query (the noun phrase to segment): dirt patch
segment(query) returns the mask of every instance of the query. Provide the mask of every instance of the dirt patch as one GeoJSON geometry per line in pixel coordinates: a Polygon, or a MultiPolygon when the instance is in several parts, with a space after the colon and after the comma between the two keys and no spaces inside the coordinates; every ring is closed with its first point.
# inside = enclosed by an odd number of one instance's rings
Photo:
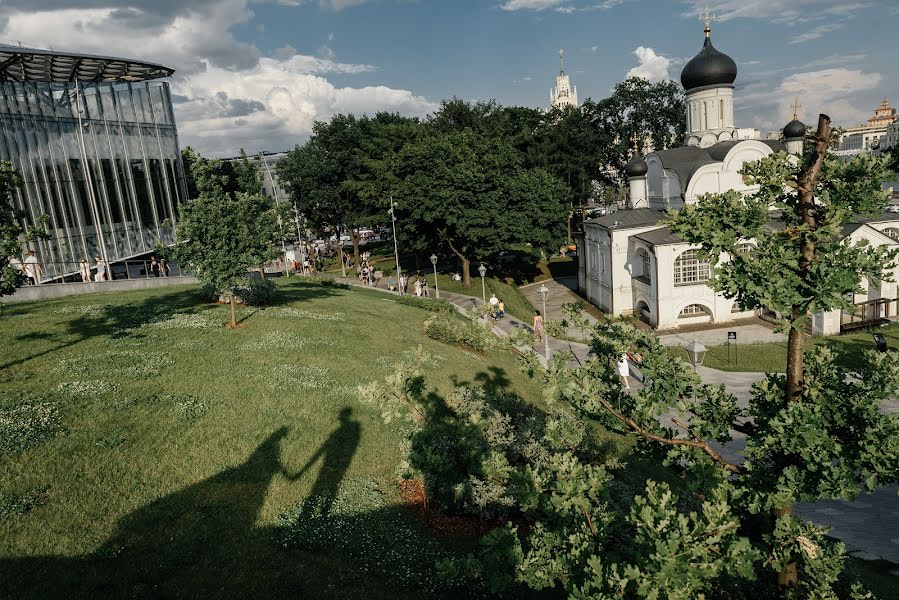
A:
{"type": "Polygon", "coordinates": [[[473,516],[457,515],[447,515],[441,512],[435,507],[429,505],[424,486],[421,480],[415,479],[404,479],[399,482],[403,498],[407,506],[414,515],[428,527],[441,535],[454,538],[477,539],[482,537],[494,529],[503,525],[505,521],[485,521],[473,516]]]}

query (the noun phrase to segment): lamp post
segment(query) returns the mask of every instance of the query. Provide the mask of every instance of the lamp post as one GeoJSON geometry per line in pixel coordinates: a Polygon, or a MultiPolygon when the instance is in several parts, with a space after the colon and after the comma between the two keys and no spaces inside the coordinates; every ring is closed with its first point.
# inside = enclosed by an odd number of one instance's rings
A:
{"type": "Polygon", "coordinates": [[[390,201],[390,207],[389,211],[392,221],[393,236],[397,278],[397,284],[400,295],[404,294],[403,286],[400,284],[401,274],[401,270],[398,251],[398,245],[396,231],[396,222],[394,202],[391,194],[390,201]]]}
{"type": "Polygon", "coordinates": [[[434,271],[435,284],[435,288],[436,298],[439,299],[440,295],[437,277],[436,265],[439,258],[434,254],[429,257],[432,264],[434,271]]]}
{"type": "MultiPolygon", "coordinates": [[[[259,156],[259,160],[263,165],[265,169],[272,187],[272,193],[274,200],[275,198],[276,205],[280,205],[280,199],[278,196],[277,190],[274,178],[269,165],[265,158],[264,153],[260,151],[259,156]]],[[[286,276],[290,278],[290,273],[286,251],[286,243],[283,228],[282,219],[279,210],[278,221],[279,229],[281,234],[282,246],[282,251],[284,258],[284,268],[286,276]]]]}
{"type": "Polygon", "coordinates": [[[537,290],[542,302],[542,306],[543,310],[542,314],[544,322],[544,336],[545,356],[548,361],[550,357],[550,352],[548,340],[548,336],[545,330],[546,316],[546,300],[548,296],[549,290],[544,284],[541,284],[540,288],[537,290]]]}
{"type": "Polygon", "coordinates": [[[482,262],[478,268],[478,271],[482,280],[482,299],[485,304],[486,302],[485,281],[485,277],[487,269],[485,265],[482,262]]]}
{"type": "Polygon", "coordinates": [[[707,349],[703,344],[694,339],[687,347],[687,351],[690,362],[694,365],[694,367],[702,365],[707,349]]]}

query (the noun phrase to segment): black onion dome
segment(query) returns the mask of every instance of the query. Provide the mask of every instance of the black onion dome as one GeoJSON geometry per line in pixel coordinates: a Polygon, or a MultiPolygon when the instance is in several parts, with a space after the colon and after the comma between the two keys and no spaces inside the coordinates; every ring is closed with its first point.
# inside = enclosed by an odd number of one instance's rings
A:
{"type": "Polygon", "coordinates": [[[783,132],[785,139],[804,138],[806,131],[806,125],[797,119],[794,119],[784,127],[783,132]]]}
{"type": "Polygon", "coordinates": [[[717,85],[731,84],[735,81],[737,74],[737,66],[733,59],[715,49],[711,42],[710,37],[706,37],[702,50],[686,64],[681,74],[681,83],[686,91],[701,87],[717,85]]]}
{"type": "Polygon", "coordinates": [[[645,160],[637,154],[626,164],[625,171],[627,177],[638,177],[645,176],[648,171],[648,166],[645,160]]]}

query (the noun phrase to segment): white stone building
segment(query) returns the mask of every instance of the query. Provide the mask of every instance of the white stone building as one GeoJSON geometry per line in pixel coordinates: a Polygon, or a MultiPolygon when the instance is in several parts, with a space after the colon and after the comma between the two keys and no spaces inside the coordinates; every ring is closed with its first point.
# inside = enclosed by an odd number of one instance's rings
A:
{"type": "Polygon", "coordinates": [[[868,119],[866,123],[850,127],[844,129],[840,139],[839,149],[843,151],[865,151],[879,147],[887,147],[894,144],[884,145],[884,139],[891,135],[896,136],[896,129],[890,127],[899,122],[895,109],[889,105],[888,100],[884,98],[880,107],[876,108],[873,116],[868,119]]]}
{"type": "Polygon", "coordinates": [[[551,108],[561,108],[567,106],[578,107],[578,100],[576,87],[571,86],[569,75],[565,73],[563,60],[564,56],[564,51],[560,49],[559,53],[560,57],[560,71],[556,78],[556,87],[550,89],[550,104],[551,108]]]}
{"type": "MultiPolygon", "coordinates": [[[[700,195],[734,190],[751,194],[755,189],[744,184],[739,171],[744,164],[782,150],[798,155],[802,150],[806,127],[796,117],[783,130],[784,141],[748,137],[733,122],[733,85],[737,70],[735,62],[712,46],[707,24],[705,44],[700,53],[685,66],[681,76],[688,104],[688,131],[685,146],[649,153],[644,159],[637,155],[625,167],[629,183],[629,209],[586,221],[579,243],[579,287],[585,297],[610,315],[634,315],[655,328],[666,330],[699,323],[723,323],[754,316],[753,311],[741,311],[734,301],[715,292],[707,285],[715,266],[698,257],[696,248],[684,242],[664,225],[665,209],[680,209],[686,204],[695,203],[700,195]]],[[[853,242],[864,239],[875,245],[897,245],[899,238],[899,214],[888,213],[881,218],[848,226],[844,232],[853,242]]],[[[871,318],[895,315],[898,301],[896,283],[865,283],[865,292],[854,299],[871,318]]],[[[837,333],[853,317],[834,311],[813,318],[813,332],[821,334],[837,333]]],[[[751,251],[754,240],[746,240],[740,251],[751,251]]],[[[899,268],[893,278],[899,279],[899,268]]]]}

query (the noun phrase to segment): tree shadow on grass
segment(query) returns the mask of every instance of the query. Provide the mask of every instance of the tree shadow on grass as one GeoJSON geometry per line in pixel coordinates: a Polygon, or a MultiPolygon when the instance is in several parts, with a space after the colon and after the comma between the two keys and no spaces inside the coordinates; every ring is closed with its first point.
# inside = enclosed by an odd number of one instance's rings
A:
{"type": "MultiPolygon", "coordinates": [[[[0,364],[0,370],[19,365],[34,359],[75,345],[97,336],[108,336],[113,339],[143,337],[139,327],[180,314],[200,314],[216,310],[220,305],[206,302],[202,299],[198,288],[174,291],[162,294],[154,294],[139,301],[120,304],[108,304],[92,307],[64,323],[62,332],[34,332],[19,335],[16,340],[34,342],[56,342],[54,346],[0,364]]],[[[307,284],[296,288],[288,287],[276,297],[277,305],[334,296],[339,289],[307,284]]],[[[70,298],[60,301],[52,301],[51,305],[72,306],[70,298]]],[[[241,323],[258,311],[254,310],[249,314],[241,316],[241,323]]],[[[108,295],[97,300],[110,299],[108,295]]]]}
{"type": "Polygon", "coordinates": [[[316,463],[322,465],[307,500],[328,511],[358,447],[362,426],[351,417],[351,409],[342,410],[338,426],[299,472],[289,473],[282,464],[279,450],[290,429],[284,426],[270,434],[244,462],[155,501],[120,519],[112,536],[93,553],[83,556],[37,556],[0,559],[0,596],[24,598],[169,597],[274,597],[302,595],[304,589],[324,586],[322,581],[312,581],[315,576],[329,578],[326,571],[307,572],[309,566],[302,547],[288,553],[274,544],[284,536],[278,526],[257,527],[257,521],[274,477],[282,476],[294,482],[316,463]]]}

